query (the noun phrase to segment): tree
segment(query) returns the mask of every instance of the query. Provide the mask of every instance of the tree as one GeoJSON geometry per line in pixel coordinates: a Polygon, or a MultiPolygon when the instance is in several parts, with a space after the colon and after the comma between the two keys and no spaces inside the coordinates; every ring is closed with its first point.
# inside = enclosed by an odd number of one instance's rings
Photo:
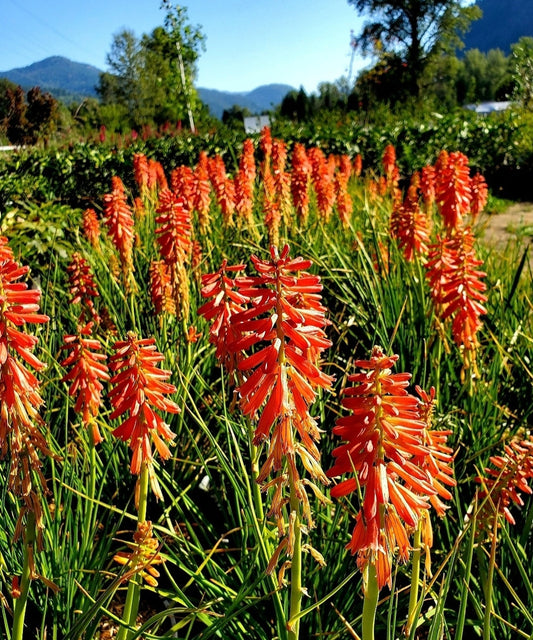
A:
{"type": "Polygon", "coordinates": [[[533,110],[533,37],[521,37],[519,41],[511,46],[512,70],[512,77],[514,85],[512,97],[523,105],[525,108],[533,110]]]}
{"type": "Polygon", "coordinates": [[[162,124],[168,121],[186,121],[194,129],[193,113],[198,112],[202,106],[194,87],[196,75],[196,64],[204,39],[199,28],[188,25],[186,9],[178,6],[173,8],[169,2],[163,2],[162,7],[166,11],[165,26],[155,28],[149,35],[144,34],[139,40],[131,30],[124,30],[114,36],[111,50],[107,57],[109,72],[101,74],[98,92],[105,107],[116,106],[115,113],[122,113],[130,127],[141,127],[147,124],[162,124]]]}
{"type": "Polygon", "coordinates": [[[359,37],[355,39],[355,44],[365,56],[370,53],[380,58],[384,55],[392,55],[404,64],[403,73],[410,95],[419,96],[422,90],[421,81],[426,67],[433,57],[461,46],[459,34],[464,33],[471,21],[480,17],[481,13],[477,6],[466,6],[459,0],[347,0],[361,14],[368,14],[371,20],[366,22],[359,37]]]}

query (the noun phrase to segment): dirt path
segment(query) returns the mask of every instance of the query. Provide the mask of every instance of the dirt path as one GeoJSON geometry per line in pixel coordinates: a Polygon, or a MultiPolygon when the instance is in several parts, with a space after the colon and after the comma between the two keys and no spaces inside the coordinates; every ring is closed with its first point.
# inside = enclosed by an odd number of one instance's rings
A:
{"type": "MultiPolygon", "coordinates": [[[[501,213],[490,215],[482,214],[478,223],[481,230],[480,237],[488,244],[494,246],[505,246],[511,240],[516,239],[521,243],[526,244],[533,241],[533,203],[515,203],[506,210],[501,213]]],[[[530,252],[533,253],[533,246],[530,252]]]]}

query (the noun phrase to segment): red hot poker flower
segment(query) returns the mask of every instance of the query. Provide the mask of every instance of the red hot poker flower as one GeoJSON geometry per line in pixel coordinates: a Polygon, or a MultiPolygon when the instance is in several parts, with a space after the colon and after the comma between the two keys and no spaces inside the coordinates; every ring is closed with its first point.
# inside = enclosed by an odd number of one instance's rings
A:
{"type": "Polygon", "coordinates": [[[84,211],[82,221],[83,229],[85,236],[92,247],[97,248],[99,243],[100,231],[100,225],[96,213],[93,208],[89,208],[84,211]]]}
{"type": "Polygon", "coordinates": [[[198,313],[211,323],[209,334],[209,341],[216,346],[216,358],[226,369],[231,376],[241,355],[231,349],[231,345],[240,336],[232,323],[232,319],[235,314],[243,311],[247,298],[236,290],[236,279],[232,278],[230,274],[245,270],[245,264],[228,266],[227,260],[224,260],[219,270],[215,273],[202,276],[201,296],[210,299],[198,309],[198,313]]]}
{"type": "Polygon", "coordinates": [[[515,520],[509,509],[513,503],[520,507],[524,505],[521,493],[532,494],[533,491],[527,482],[533,478],[533,443],[532,439],[522,440],[515,438],[505,445],[503,455],[493,456],[490,459],[492,466],[485,469],[485,478],[475,478],[484,487],[480,490],[479,498],[483,505],[477,519],[480,531],[486,531],[490,536],[494,530],[494,521],[502,514],[511,525],[515,524],[515,520]]]}
{"type": "Polygon", "coordinates": [[[75,413],[81,413],[83,422],[86,427],[91,427],[91,438],[94,445],[99,444],[103,439],[100,433],[95,419],[103,400],[101,396],[103,388],[102,381],[110,380],[106,363],[107,357],[105,353],[100,353],[101,345],[99,341],[92,337],[92,322],[83,327],[79,327],[77,334],[65,336],[62,349],[70,351],[68,356],[61,362],[61,366],[70,369],[63,378],[63,382],[70,382],[69,395],[77,397],[74,407],[75,413]]]}
{"type": "Polygon", "coordinates": [[[104,204],[104,218],[107,225],[109,234],[120,256],[122,264],[123,271],[126,276],[130,275],[133,271],[133,261],[132,257],[134,236],[134,221],[132,211],[128,204],[123,184],[120,178],[116,176],[112,178],[112,192],[103,196],[104,204]]]}
{"type": "MultiPolygon", "coordinates": [[[[171,372],[157,368],[164,356],[156,350],[155,338],[139,339],[130,331],[126,340],[115,343],[114,347],[115,353],[111,356],[109,367],[114,374],[111,380],[112,388],[108,395],[114,409],[110,415],[111,419],[128,416],[112,433],[123,441],[128,441],[133,452],[130,469],[133,474],[139,475],[143,465],[147,465],[151,473],[153,460],[151,445],[152,441],[163,461],[170,457],[170,451],[167,445],[175,436],[156,410],[171,413],[179,413],[180,409],[177,404],[164,396],[176,392],[175,386],[167,382],[171,372]]],[[[154,475],[150,473],[153,491],[158,498],[163,498],[154,475]]]]}
{"type": "Polygon", "coordinates": [[[413,462],[414,455],[420,458],[429,454],[423,442],[424,423],[421,419],[416,398],[406,391],[411,374],[392,374],[391,370],[399,356],[386,356],[379,347],[374,347],[370,360],[356,360],[355,365],[364,371],[349,376],[348,380],[356,384],[344,390],[342,405],[353,414],[337,419],[333,432],[346,442],[334,450],[335,464],[326,474],[331,477],[349,474],[356,475],[338,483],[330,492],[333,497],[343,496],[361,489],[363,497],[361,507],[348,549],[357,556],[358,567],[364,574],[369,564],[375,565],[379,589],[391,582],[391,559],[397,552],[401,560],[406,560],[409,553],[408,531],[416,527],[423,512],[429,507],[428,498],[435,493],[427,473],[413,462]]]}
{"type": "MultiPolygon", "coordinates": [[[[269,515],[275,518],[281,541],[269,564],[268,571],[272,571],[283,549],[292,558],[294,542],[294,519],[298,518],[294,504],[295,495],[301,507],[301,513],[310,528],[314,525],[307,491],[309,486],[319,500],[326,500],[316,485],[306,479],[301,479],[297,463],[298,459],[313,480],[326,484],[328,481],[319,463],[320,455],[316,442],[320,434],[316,421],[310,414],[310,408],[319,388],[331,388],[332,377],[321,372],[319,365],[320,354],[331,345],[323,330],[327,323],[325,309],[320,303],[321,279],[307,272],[311,262],[302,258],[290,259],[289,247],[285,246],[280,253],[272,246],[270,260],[262,260],[255,256],[251,258],[259,275],[236,280],[239,292],[248,302],[248,308],[234,315],[231,323],[241,337],[230,345],[234,352],[246,352],[255,346],[255,352],[240,359],[238,366],[243,378],[238,390],[241,396],[241,410],[257,422],[254,437],[255,445],[269,439],[267,458],[256,480],[263,483],[272,471],[276,476],[264,484],[263,489],[275,488],[269,515]],[[291,516],[286,520],[286,508],[291,501],[291,516]],[[291,499],[285,494],[290,487],[291,499]]],[[[321,557],[314,551],[316,559],[321,557]]]]}
{"type": "Polygon", "coordinates": [[[54,457],[41,430],[44,425],[38,411],[43,402],[39,392],[39,381],[26,365],[40,372],[45,366],[32,352],[38,341],[37,337],[26,333],[22,330],[26,324],[39,324],[48,322],[49,318],[39,312],[40,290],[28,289],[27,283],[19,281],[30,269],[19,265],[13,259],[13,254],[4,237],[0,237],[0,458],[10,457],[7,489],[23,500],[15,530],[15,538],[22,536],[24,515],[28,512],[34,512],[38,531],[38,544],[41,545],[43,522],[39,491],[34,485],[33,471],[41,484],[41,491],[46,493],[46,482],[41,470],[41,456],[54,457]]]}
{"type": "Polygon", "coordinates": [[[291,189],[293,203],[299,223],[303,223],[307,220],[309,212],[309,186],[311,167],[305,148],[301,143],[295,143],[292,156],[292,166],[291,189]]]}
{"type": "Polygon", "coordinates": [[[468,158],[460,152],[453,152],[449,154],[447,163],[444,168],[436,172],[436,202],[448,233],[458,229],[462,222],[463,217],[469,212],[471,197],[471,187],[468,163],[468,158]]]}

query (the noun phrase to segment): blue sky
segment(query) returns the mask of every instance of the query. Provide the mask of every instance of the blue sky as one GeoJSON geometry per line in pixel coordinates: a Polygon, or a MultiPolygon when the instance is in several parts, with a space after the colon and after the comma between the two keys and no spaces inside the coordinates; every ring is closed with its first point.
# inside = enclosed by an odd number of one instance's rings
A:
{"type": "MultiPolygon", "coordinates": [[[[362,20],[346,0],[181,0],[178,4],[187,7],[190,24],[201,26],[206,39],[206,50],[199,59],[197,86],[230,91],[249,91],[262,84],[284,83],[313,93],[321,81],[333,82],[348,73],[350,65],[350,30],[360,31],[362,20]]],[[[164,22],[159,0],[2,0],[0,46],[0,71],[23,67],[52,55],[60,55],[104,69],[114,34],[125,28],[132,29],[138,37],[164,22]]],[[[369,62],[356,57],[353,67],[354,74],[369,62]]]]}

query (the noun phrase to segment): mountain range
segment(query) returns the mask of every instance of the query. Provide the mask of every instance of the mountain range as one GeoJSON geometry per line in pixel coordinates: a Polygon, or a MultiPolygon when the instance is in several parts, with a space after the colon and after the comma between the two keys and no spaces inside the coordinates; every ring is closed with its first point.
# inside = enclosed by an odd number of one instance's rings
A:
{"type": "Polygon", "coordinates": [[[492,49],[500,48],[507,56],[511,52],[510,45],[516,43],[522,36],[533,36],[533,0],[478,0],[476,3],[483,13],[482,18],[473,22],[463,39],[465,46],[464,50],[477,49],[485,53],[492,49]]]}
{"type": "MultiPolygon", "coordinates": [[[[50,92],[55,98],[70,102],[79,101],[85,97],[97,96],[95,87],[98,83],[101,70],[91,65],[72,61],[64,57],[58,56],[53,56],[27,66],[0,72],[0,78],[6,78],[27,90],[38,85],[42,91],[50,92]]],[[[213,115],[221,119],[224,110],[236,105],[242,108],[247,108],[253,114],[260,114],[264,111],[270,110],[281,102],[283,98],[293,87],[283,84],[271,84],[260,86],[249,92],[228,92],[203,88],[198,88],[198,92],[202,101],[210,110],[213,115]]]]}

